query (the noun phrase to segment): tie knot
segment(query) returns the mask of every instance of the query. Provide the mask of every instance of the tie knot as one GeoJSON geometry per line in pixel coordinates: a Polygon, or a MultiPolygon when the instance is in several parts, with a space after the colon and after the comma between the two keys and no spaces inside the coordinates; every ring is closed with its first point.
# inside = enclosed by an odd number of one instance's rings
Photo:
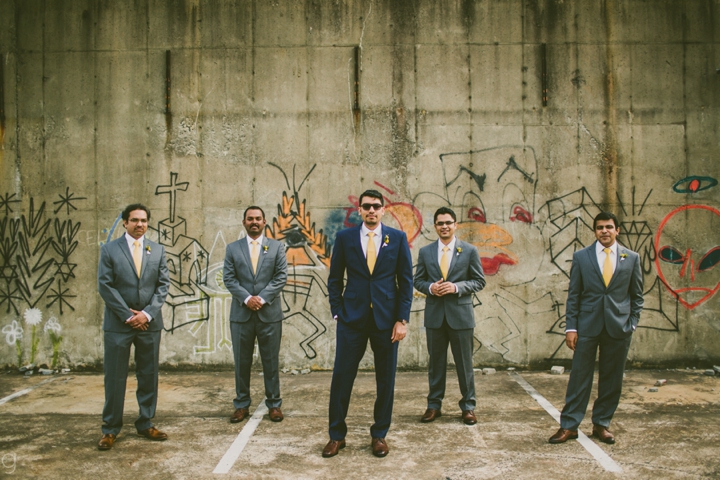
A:
{"type": "Polygon", "coordinates": [[[373,238],[375,235],[375,233],[373,232],[368,232],[368,236],[371,238],[373,238]]]}
{"type": "Polygon", "coordinates": [[[449,251],[449,247],[445,246],[446,247],[443,247],[442,251],[445,252],[449,251]]]}
{"type": "Polygon", "coordinates": [[[251,240],[251,244],[253,245],[257,245],[258,243],[258,242],[253,240],[252,242],[251,240]]]}
{"type": "Polygon", "coordinates": [[[138,247],[140,245],[138,241],[134,241],[133,244],[133,246],[138,247]]]}
{"type": "Polygon", "coordinates": [[[609,248],[604,248],[604,251],[608,256],[611,252],[611,248],[607,247],[609,248]]]}

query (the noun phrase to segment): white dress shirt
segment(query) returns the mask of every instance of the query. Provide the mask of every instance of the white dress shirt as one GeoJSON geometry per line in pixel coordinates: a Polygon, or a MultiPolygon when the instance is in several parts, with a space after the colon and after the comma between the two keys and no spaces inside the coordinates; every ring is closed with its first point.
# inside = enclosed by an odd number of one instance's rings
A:
{"type": "MultiPolygon", "coordinates": [[[[264,236],[262,233],[258,238],[254,239],[247,235],[245,237],[247,241],[248,247],[248,251],[252,257],[252,251],[253,247],[252,242],[257,242],[259,251],[259,256],[263,254],[261,250],[264,238],[264,236]]],[[[252,296],[253,295],[249,295],[244,301],[246,305],[252,296]]],[[[263,305],[267,302],[261,297],[259,297],[263,305]]],[[[258,258],[258,264],[259,262],[259,257],[258,258]]]]}
{"type": "Polygon", "coordinates": [[[361,243],[364,254],[367,259],[367,247],[369,238],[368,233],[373,232],[377,235],[373,238],[375,246],[376,254],[376,259],[379,254],[381,246],[383,241],[382,236],[382,224],[378,224],[378,225],[374,230],[370,230],[363,222],[361,229],[361,243]]]}
{"type": "MultiPolygon", "coordinates": [[[[139,242],[141,250],[141,255],[147,254],[143,250],[144,239],[144,235],[137,239],[133,237],[126,232],[125,234],[125,238],[128,244],[129,249],[131,253],[131,258],[134,251],[134,243],[139,242]]],[[[143,309],[142,312],[147,316],[148,322],[152,321],[152,316],[145,311],[143,309]]],[[[130,320],[131,316],[126,321],[130,320]]]]}
{"type": "MultiPolygon", "coordinates": [[[[596,244],[596,254],[599,267],[601,272],[603,272],[605,259],[606,255],[604,251],[604,246],[598,241],[596,244]]],[[[618,245],[615,241],[610,247],[610,256],[612,268],[612,272],[614,273],[617,263],[617,253],[618,245]]]]}
{"type": "MultiPolygon", "coordinates": [[[[442,260],[443,250],[445,247],[449,248],[448,255],[449,255],[448,262],[448,269],[452,261],[452,255],[454,255],[455,249],[456,239],[454,235],[449,244],[445,245],[441,240],[438,240],[438,253],[437,257],[438,265],[440,265],[442,260]]],[[[458,289],[457,285],[453,285],[455,289],[455,293],[458,293],[458,289]]],[[[435,295],[432,291],[430,288],[430,294],[435,295]]]]}

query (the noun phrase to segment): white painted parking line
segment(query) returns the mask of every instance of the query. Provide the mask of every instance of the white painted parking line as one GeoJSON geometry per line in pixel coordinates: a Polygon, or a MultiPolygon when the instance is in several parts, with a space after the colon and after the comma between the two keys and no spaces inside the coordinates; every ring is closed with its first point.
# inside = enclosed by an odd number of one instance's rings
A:
{"type": "Polygon", "coordinates": [[[247,422],[218,464],[212,473],[219,474],[223,474],[228,473],[237,460],[265,414],[269,410],[263,401],[256,409],[252,416],[247,422]]]}
{"type": "MultiPolygon", "coordinates": [[[[606,471],[621,473],[623,469],[616,463],[596,444],[585,435],[582,431],[578,430],[578,441],[596,460],[606,471]]],[[[561,414],[554,406],[541,395],[521,376],[515,372],[509,372],[510,376],[541,406],[559,423],[561,414]]]]}
{"type": "MultiPolygon", "coordinates": [[[[60,377],[52,377],[52,378],[42,381],[35,385],[22,390],[0,399],[0,405],[4,404],[18,397],[22,396],[39,387],[55,380],[60,377]]],[[[71,377],[68,377],[68,381],[71,377]]]]}

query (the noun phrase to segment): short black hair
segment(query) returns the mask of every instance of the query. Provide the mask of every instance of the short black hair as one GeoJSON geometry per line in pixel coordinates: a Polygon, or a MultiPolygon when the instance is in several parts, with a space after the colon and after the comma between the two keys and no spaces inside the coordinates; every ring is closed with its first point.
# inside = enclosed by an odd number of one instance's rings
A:
{"type": "Polygon", "coordinates": [[[612,220],[617,230],[619,227],[619,221],[613,213],[609,212],[601,212],[594,218],[593,225],[593,230],[595,230],[598,221],[603,221],[612,220]]]}
{"type": "Polygon", "coordinates": [[[447,214],[451,216],[454,222],[456,222],[456,216],[455,212],[451,209],[447,207],[441,207],[435,211],[433,222],[436,223],[439,215],[447,214]]]}
{"type": "Polygon", "coordinates": [[[359,196],[358,200],[361,204],[363,197],[369,197],[374,198],[380,200],[382,206],[383,205],[384,207],[384,199],[382,195],[379,191],[372,189],[370,189],[365,191],[359,196]]]}
{"type": "Polygon", "coordinates": [[[247,212],[250,210],[257,210],[261,211],[262,215],[262,218],[265,219],[265,214],[262,208],[258,206],[254,205],[253,205],[246,208],[243,215],[243,220],[245,220],[247,216],[247,212]]]}
{"type": "Polygon", "coordinates": [[[124,222],[128,221],[131,212],[137,210],[142,210],[146,212],[148,221],[150,220],[151,215],[149,210],[145,205],[138,203],[134,203],[136,204],[131,204],[126,207],[125,208],[122,213],[122,218],[124,222]]]}

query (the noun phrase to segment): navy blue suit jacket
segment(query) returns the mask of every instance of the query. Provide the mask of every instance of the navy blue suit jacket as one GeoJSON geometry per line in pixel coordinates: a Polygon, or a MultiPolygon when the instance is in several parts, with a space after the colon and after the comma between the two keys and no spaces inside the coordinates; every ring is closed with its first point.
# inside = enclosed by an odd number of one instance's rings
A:
{"type": "Polygon", "coordinates": [[[380,330],[392,329],[397,320],[409,320],[413,294],[412,260],[406,234],[401,231],[382,225],[381,247],[371,276],[362,248],[360,236],[361,226],[345,229],[337,234],[333,250],[328,281],[329,300],[332,314],[340,321],[348,324],[361,323],[370,313],[370,306],[372,302],[375,322],[380,330]],[[347,272],[347,285],[344,278],[347,272]]]}

